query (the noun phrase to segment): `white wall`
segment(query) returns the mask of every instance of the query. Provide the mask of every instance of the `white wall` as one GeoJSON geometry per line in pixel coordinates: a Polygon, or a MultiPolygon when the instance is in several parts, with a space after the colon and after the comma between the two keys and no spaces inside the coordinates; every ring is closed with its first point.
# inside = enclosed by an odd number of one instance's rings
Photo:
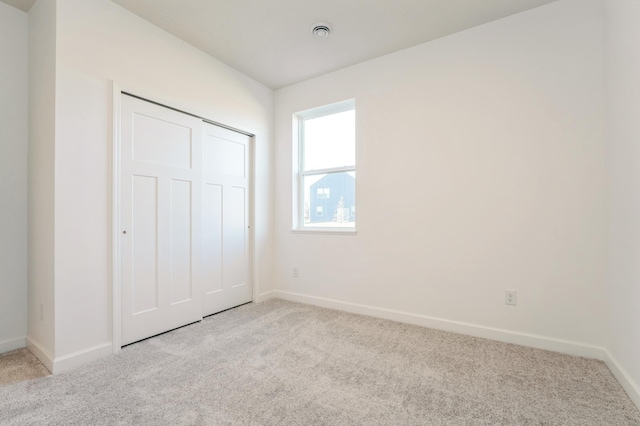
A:
{"type": "MultiPolygon", "coordinates": [[[[261,293],[269,293],[274,262],[278,295],[307,301],[340,300],[342,307],[365,306],[446,320],[438,325],[456,324],[478,326],[591,347],[606,345],[616,372],[632,397],[640,395],[640,293],[635,255],[640,245],[638,171],[640,163],[638,112],[640,108],[639,2],[632,0],[606,0],[606,39],[600,1],[565,0],[286,88],[276,92],[276,215],[273,219],[272,117],[273,92],[106,0],[40,0],[29,13],[29,338],[47,358],[64,360],[89,350],[108,347],[111,338],[110,263],[110,220],[111,78],[135,93],[256,133],[256,278],[261,293]],[[358,117],[358,236],[292,235],[291,116],[296,111],[356,97],[358,117]],[[512,308],[501,303],[505,288],[519,291],[519,306],[512,308]],[[609,269],[605,275],[607,212],[609,230],[609,269]],[[276,259],[272,258],[272,220],[276,225],[276,259]],[[605,170],[605,105],[607,124],[607,174],[605,170]],[[290,277],[293,266],[300,268],[300,278],[290,277]]],[[[5,286],[5,279],[24,283],[26,265],[24,256],[25,164],[26,15],[0,3],[0,26],[9,37],[0,40],[0,57],[17,58],[2,69],[0,108],[3,184],[13,183],[1,192],[15,199],[12,210],[2,210],[1,272],[1,308],[0,343],[23,338],[25,285],[5,286]]]]}
{"type": "Polygon", "coordinates": [[[27,184],[28,122],[28,22],[27,13],[0,2],[0,64],[0,144],[0,215],[0,311],[2,315],[0,322],[0,353],[24,346],[27,329],[27,184]]]}
{"type": "Polygon", "coordinates": [[[29,12],[29,144],[28,167],[28,281],[28,344],[32,349],[45,363],[50,370],[52,366],[50,360],[54,353],[54,228],[54,167],[55,131],[56,0],[39,0],[29,12]]]}
{"type": "Polygon", "coordinates": [[[636,0],[606,0],[606,41],[607,129],[609,212],[609,224],[610,228],[607,299],[609,316],[607,348],[614,359],[618,362],[619,372],[626,376],[627,390],[640,408],[640,264],[638,260],[640,255],[640,54],[640,3],[636,0]]]}
{"type": "Polygon", "coordinates": [[[422,316],[444,319],[455,323],[422,321],[427,324],[469,331],[471,325],[515,332],[505,340],[532,343],[531,335],[544,336],[541,346],[574,352],[597,354],[604,343],[605,207],[604,81],[602,4],[598,1],[564,0],[276,91],[276,213],[277,291],[274,295],[406,319],[411,316],[391,315],[390,310],[422,316]],[[349,98],[356,98],[357,122],[357,236],[292,234],[292,113],[349,98]],[[504,306],[504,289],[518,290],[518,307],[504,306]],[[300,278],[291,278],[293,266],[299,267],[300,278]]]}
{"type": "Polygon", "coordinates": [[[256,134],[256,221],[255,278],[262,292],[270,288],[272,272],[272,147],[273,91],[159,29],[107,0],[58,0],[57,45],[55,180],[55,302],[56,328],[55,356],[57,361],[67,363],[70,356],[89,359],[109,351],[111,339],[111,191],[111,79],[129,91],[256,134]]]}

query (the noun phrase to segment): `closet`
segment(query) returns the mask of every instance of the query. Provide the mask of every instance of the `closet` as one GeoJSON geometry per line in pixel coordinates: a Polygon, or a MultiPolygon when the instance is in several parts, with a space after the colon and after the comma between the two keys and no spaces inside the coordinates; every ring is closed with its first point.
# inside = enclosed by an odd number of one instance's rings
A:
{"type": "Polygon", "coordinates": [[[120,198],[121,342],[125,345],[200,320],[205,316],[252,301],[253,293],[250,252],[250,208],[251,136],[206,122],[201,118],[122,93],[121,101],[120,198]]]}

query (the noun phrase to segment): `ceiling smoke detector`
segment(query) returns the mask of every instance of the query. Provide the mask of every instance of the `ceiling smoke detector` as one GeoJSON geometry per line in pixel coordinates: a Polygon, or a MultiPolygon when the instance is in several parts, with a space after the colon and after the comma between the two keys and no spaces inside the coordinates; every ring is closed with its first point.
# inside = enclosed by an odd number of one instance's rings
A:
{"type": "Polygon", "coordinates": [[[317,38],[323,39],[329,37],[331,30],[331,28],[329,24],[323,22],[319,22],[319,23],[314,24],[311,29],[311,33],[317,38]]]}

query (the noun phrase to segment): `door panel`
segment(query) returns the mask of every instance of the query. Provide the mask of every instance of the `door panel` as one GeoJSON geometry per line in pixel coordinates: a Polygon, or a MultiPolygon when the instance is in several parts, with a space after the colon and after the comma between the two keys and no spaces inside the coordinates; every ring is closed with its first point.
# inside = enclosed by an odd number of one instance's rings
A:
{"type": "Polygon", "coordinates": [[[204,239],[205,243],[204,252],[204,280],[205,294],[209,294],[223,290],[222,275],[222,238],[223,234],[222,225],[222,208],[223,204],[222,199],[222,185],[216,184],[205,184],[205,199],[204,226],[205,232],[204,239]]]}
{"type": "Polygon", "coordinates": [[[209,134],[205,141],[205,167],[207,171],[217,174],[245,178],[245,168],[246,148],[245,144],[225,139],[209,134]]]}
{"type": "Polygon", "coordinates": [[[133,217],[131,229],[131,235],[133,250],[132,266],[133,270],[133,281],[136,285],[132,287],[133,308],[132,313],[137,314],[158,308],[157,245],[157,178],[146,176],[133,176],[133,195],[132,199],[133,217]]]}
{"type": "Polygon", "coordinates": [[[204,315],[209,315],[251,301],[253,294],[253,288],[250,259],[249,218],[250,206],[249,197],[251,137],[213,125],[204,123],[204,148],[205,208],[204,222],[205,236],[205,278],[204,315]]]}
{"type": "Polygon", "coordinates": [[[202,236],[202,123],[199,119],[123,94],[121,125],[121,205],[122,327],[122,345],[131,343],[202,319],[202,236]]]}
{"type": "Polygon", "coordinates": [[[230,187],[226,201],[228,214],[225,228],[226,232],[224,237],[224,241],[226,258],[226,280],[227,287],[237,287],[242,285],[246,285],[246,269],[247,265],[246,260],[247,249],[246,244],[246,210],[245,206],[246,202],[245,188],[230,187]]]}
{"type": "Polygon", "coordinates": [[[136,133],[133,142],[133,156],[134,160],[185,168],[191,168],[192,141],[191,138],[191,128],[178,123],[166,121],[138,113],[134,113],[133,118],[134,122],[133,125],[136,133]]]}
{"type": "Polygon", "coordinates": [[[179,180],[172,180],[171,185],[171,303],[174,304],[189,301],[192,297],[192,276],[191,265],[192,261],[191,240],[192,217],[191,182],[179,180]]]}

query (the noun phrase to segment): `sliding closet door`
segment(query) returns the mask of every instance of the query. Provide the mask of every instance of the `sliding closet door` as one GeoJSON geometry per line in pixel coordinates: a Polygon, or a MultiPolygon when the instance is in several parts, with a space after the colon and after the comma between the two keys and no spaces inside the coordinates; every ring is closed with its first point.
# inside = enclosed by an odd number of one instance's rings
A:
{"type": "Polygon", "coordinates": [[[204,250],[203,284],[204,288],[204,315],[208,315],[252,301],[252,280],[250,256],[249,221],[251,137],[210,124],[204,123],[204,250]]]}
{"type": "Polygon", "coordinates": [[[202,160],[202,121],[197,118],[122,94],[121,141],[121,219],[122,345],[130,343],[200,320],[203,312],[202,263],[202,211],[203,177],[202,160]]]}

